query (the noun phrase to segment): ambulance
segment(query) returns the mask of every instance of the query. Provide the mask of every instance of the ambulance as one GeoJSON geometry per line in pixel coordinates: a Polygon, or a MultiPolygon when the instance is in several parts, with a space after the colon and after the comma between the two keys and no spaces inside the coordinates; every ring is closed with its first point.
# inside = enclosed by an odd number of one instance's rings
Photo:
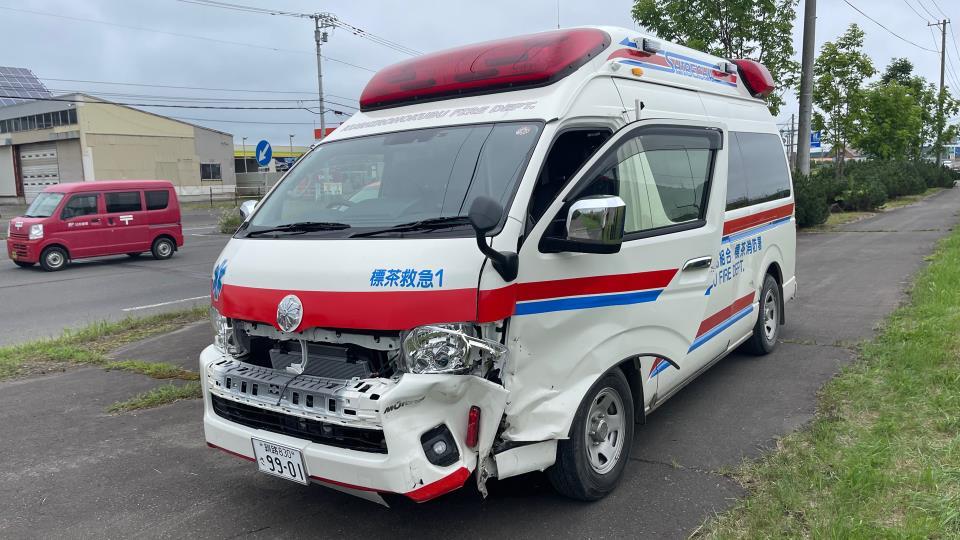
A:
{"type": "Polygon", "coordinates": [[[787,159],[773,119],[762,98],[775,89],[769,71],[756,61],[719,58],[626,29],[588,26],[509,38],[415,57],[377,72],[360,95],[360,110],[304,156],[260,202],[243,205],[244,222],[216,260],[211,290],[214,343],[200,354],[206,442],[272,475],[302,484],[318,483],[381,502],[387,493],[425,502],[473,482],[484,496],[487,481],[543,470],[557,491],[574,499],[598,500],[616,488],[630,456],[636,426],[688,383],[739,346],[760,355],[774,351],[785,316],[785,303],[796,295],[794,199],[787,159]]]}

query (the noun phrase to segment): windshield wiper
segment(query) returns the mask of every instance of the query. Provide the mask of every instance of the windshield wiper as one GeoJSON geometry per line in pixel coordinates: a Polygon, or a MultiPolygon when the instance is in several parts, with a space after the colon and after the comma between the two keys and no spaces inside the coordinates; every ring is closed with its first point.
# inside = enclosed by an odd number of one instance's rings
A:
{"type": "Polygon", "coordinates": [[[255,230],[247,233],[245,237],[252,237],[270,233],[303,233],[317,231],[340,230],[346,229],[352,227],[348,224],[333,222],[297,222],[259,230],[255,230]]]}
{"type": "Polygon", "coordinates": [[[394,225],[386,228],[352,234],[349,238],[358,238],[374,236],[389,233],[399,233],[417,231],[428,231],[463,226],[467,226],[471,224],[469,217],[465,216],[447,216],[427,219],[394,225]]]}

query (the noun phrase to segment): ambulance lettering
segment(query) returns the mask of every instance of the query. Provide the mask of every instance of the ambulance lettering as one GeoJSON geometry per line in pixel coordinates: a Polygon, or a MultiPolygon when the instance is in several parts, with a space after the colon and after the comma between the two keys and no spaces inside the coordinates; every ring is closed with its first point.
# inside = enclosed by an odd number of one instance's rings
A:
{"type": "Polygon", "coordinates": [[[385,288],[414,288],[425,289],[442,288],[444,272],[442,268],[437,270],[429,269],[418,270],[411,268],[402,269],[394,268],[378,268],[371,271],[370,287],[385,288]]]}

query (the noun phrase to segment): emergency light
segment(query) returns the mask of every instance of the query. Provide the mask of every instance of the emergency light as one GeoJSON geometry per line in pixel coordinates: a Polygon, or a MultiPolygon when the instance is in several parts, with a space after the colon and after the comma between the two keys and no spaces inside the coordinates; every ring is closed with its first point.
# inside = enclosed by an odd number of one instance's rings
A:
{"type": "Polygon", "coordinates": [[[609,46],[611,37],[600,29],[570,29],[528,35],[486,42],[429,54],[392,65],[376,73],[363,91],[359,100],[361,112],[411,103],[431,101],[455,97],[544,86],[554,83],[573,72],[609,46]]]}
{"type": "Polygon", "coordinates": [[[747,88],[754,97],[764,97],[768,95],[776,88],[772,77],[766,66],[756,61],[748,59],[737,59],[733,61],[739,69],[741,77],[747,88]]]}

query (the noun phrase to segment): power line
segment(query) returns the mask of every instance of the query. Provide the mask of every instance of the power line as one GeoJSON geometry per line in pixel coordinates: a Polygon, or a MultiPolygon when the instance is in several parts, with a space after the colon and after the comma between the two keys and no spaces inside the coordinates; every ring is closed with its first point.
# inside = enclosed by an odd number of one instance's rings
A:
{"type": "MultiPolygon", "coordinates": [[[[2,6],[0,9],[5,10],[59,18],[69,20],[99,24],[140,31],[167,35],[184,38],[202,40],[225,44],[268,50],[276,52],[286,52],[302,54],[314,54],[314,52],[296,49],[288,49],[235,41],[225,40],[203,36],[173,32],[130,25],[108,21],[78,17],[47,12],[2,6]]],[[[331,57],[323,56],[324,59],[373,73],[377,71],[369,68],[331,57]]]]}
{"type": "MultiPolygon", "coordinates": [[[[168,95],[124,93],[114,92],[48,88],[53,94],[63,94],[80,93],[101,96],[128,99],[143,99],[173,102],[216,103],[291,103],[318,102],[318,98],[278,99],[268,99],[262,98],[256,99],[221,97],[173,96],[168,95]]],[[[360,110],[355,106],[330,100],[323,100],[327,103],[357,110],[360,110]]],[[[0,84],[0,89],[7,90],[22,90],[21,87],[5,85],[0,84]]]]}
{"type": "Polygon", "coordinates": [[[420,51],[364,30],[343,21],[331,14],[293,12],[213,0],[177,0],[178,2],[254,14],[300,18],[320,18],[336,26],[347,30],[360,37],[408,55],[414,56],[422,54],[420,51]]]}
{"type": "Polygon", "coordinates": [[[938,11],[946,18],[948,18],[947,14],[943,11],[937,3],[936,0],[930,0],[937,10],[938,11]]]}
{"type": "Polygon", "coordinates": [[[939,17],[936,15],[932,12],[923,4],[922,0],[916,0],[917,4],[927,13],[929,14],[932,19],[936,19],[939,17]]]}
{"type": "MultiPolygon", "coordinates": [[[[45,81],[68,82],[111,85],[157,88],[181,89],[211,91],[237,92],[242,93],[290,94],[307,94],[314,95],[316,91],[292,91],[270,90],[241,89],[229,88],[200,87],[188,86],[171,85],[155,83],[136,83],[107,81],[85,80],[42,77],[38,77],[45,81]]],[[[357,101],[357,99],[344,96],[340,96],[327,93],[333,97],[353,101],[357,101]]]]}
{"type": "Polygon", "coordinates": [[[180,117],[172,116],[170,118],[181,120],[201,122],[226,123],[241,124],[275,125],[316,125],[316,122],[295,122],[257,121],[229,120],[225,120],[204,118],[180,117]]]}
{"type": "Polygon", "coordinates": [[[884,25],[874,19],[855,6],[848,0],[844,0],[845,3],[859,13],[885,30],[892,35],[905,42],[923,50],[930,52],[938,52],[937,50],[929,49],[905,38],[894,32],[884,25]]]}
{"type": "Polygon", "coordinates": [[[47,101],[73,103],[94,104],[117,105],[139,107],[154,107],[175,108],[198,109],[239,110],[311,110],[307,107],[256,107],[197,105],[159,104],[145,103],[136,103],[105,101],[101,102],[93,101],[76,100],[54,97],[26,97],[18,95],[0,95],[0,97],[37,101],[47,101]]]}
{"type": "Polygon", "coordinates": [[[920,14],[908,1],[909,0],[903,0],[904,3],[920,18],[925,22],[929,22],[929,19],[928,19],[920,14]]]}

